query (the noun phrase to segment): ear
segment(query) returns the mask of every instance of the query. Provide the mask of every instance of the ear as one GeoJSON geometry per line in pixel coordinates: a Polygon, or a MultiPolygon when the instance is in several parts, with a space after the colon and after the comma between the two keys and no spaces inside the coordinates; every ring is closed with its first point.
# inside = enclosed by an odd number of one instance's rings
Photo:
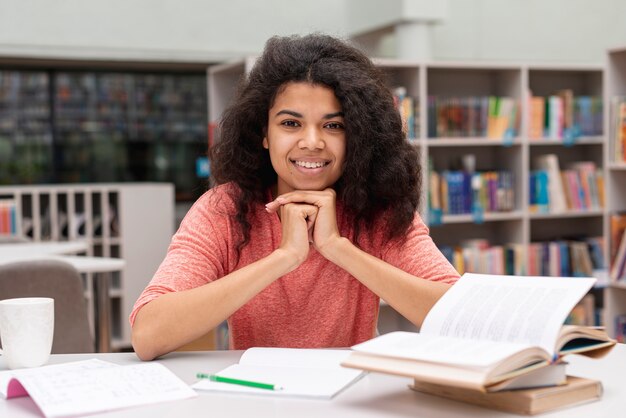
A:
{"type": "Polygon", "coordinates": [[[266,135],[263,139],[263,143],[262,141],[263,146],[265,149],[269,149],[269,146],[268,141],[266,135]]]}

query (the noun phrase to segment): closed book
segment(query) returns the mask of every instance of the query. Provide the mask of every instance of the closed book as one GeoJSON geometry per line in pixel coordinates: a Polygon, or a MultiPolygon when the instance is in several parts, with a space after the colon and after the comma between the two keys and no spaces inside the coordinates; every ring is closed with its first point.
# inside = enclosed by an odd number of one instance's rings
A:
{"type": "Polygon", "coordinates": [[[473,404],[488,408],[524,415],[534,415],[567,407],[583,404],[601,399],[603,391],[601,381],[571,376],[567,376],[567,384],[557,386],[525,389],[486,393],[479,391],[444,385],[424,382],[416,380],[410,388],[416,391],[459,401],[473,404]]]}

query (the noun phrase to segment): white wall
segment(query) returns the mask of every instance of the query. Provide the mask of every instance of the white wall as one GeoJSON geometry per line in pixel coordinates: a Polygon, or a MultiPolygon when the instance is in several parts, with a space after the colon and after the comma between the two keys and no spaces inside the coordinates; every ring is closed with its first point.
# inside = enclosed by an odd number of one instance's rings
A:
{"type": "Polygon", "coordinates": [[[433,37],[433,48],[435,59],[474,59],[485,60],[602,62],[607,48],[626,44],[626,0],[449,0],[448,16],[443,24],[434,28],[433,37]]]}
{"type": "MultiPolygon", "coordinates": [[[[274,34],[305,33],[317,30],[345,37],[349,31],[361,31],[369,20],[373,26],[380,25],[392,12],[397,14],[397,0],[324,0],[0,0],[0,56],[13,57],[104,59],[210,62],[257,53],[261,50],[266,39],[274,34]]],[[[602,62],[606,48],[626,44],[626,0],[447,0],[447,16],[443,23],[434,27],[431,41],[434,58],[446,60],[470,59],[485,60],[602,62]]],[[[394,41],[381,42],[383,55],[394,55],[394,41]]],[[[405,5],[414,1],[420,3],[439,0],[402,0],[404,10],[412,10],[405,5]]]]}
{"type": "Polygon", "coordinates": [[[122,59],[192,61],[207,62],[256,53],[262,48],[266,39],[275,34],[286,34],[322,31],[341,36],[345,14],[344,1],[326,0],[138,0],[0,0],[0,56],[102,59],[122,59]]]}

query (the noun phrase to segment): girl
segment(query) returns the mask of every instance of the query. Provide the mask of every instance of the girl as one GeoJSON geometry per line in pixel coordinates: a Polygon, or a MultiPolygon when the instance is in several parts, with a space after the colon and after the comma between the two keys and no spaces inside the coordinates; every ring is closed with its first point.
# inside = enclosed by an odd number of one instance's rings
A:
{"type": "Polygon", "coordinates": [[[421,182],[418,154],[405,138],[400,117],[381,73],[364,54],[341,41],[324,35],[271,38],[247,79],[243,81],[230,108],[222,116],[219,141],[210,153],[215,186],[203,195],[189,211],[172,241],[167,256],[135,305],[131,318],[133,347],[141,359],[154,359],[206,334],[227,318],[232,349],[244,349],[254,346],[309,347],[348,347],[375,336],[380,297],[418,327],[433,304],[458,278],[458,274],[436,248],[417,212],[421,182]]]}

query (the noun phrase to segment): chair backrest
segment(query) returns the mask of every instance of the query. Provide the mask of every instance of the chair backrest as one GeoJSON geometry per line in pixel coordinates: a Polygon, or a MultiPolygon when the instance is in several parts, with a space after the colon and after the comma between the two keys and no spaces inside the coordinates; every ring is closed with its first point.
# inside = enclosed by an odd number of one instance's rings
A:
{"type": "Polygon", "coordinates": [[[34,260],[32,261],[23,261],[0,264],[0,300],[5,299],[23,297],[49,297],[54,299],[55,317],[52,353],[86,353],[95,351],[95,345],[90,329],[86,304],[81,276],[73,266],[66,262],[54,260],[34,260]]]}

